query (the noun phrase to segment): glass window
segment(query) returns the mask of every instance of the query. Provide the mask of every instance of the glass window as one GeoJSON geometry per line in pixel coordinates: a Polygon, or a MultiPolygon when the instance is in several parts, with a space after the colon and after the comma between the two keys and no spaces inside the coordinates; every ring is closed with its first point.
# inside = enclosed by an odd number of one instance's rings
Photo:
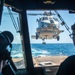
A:
{"type": "MultiPolygon", "coordinates": [[[[65,60],[65,58],[66,58],[71,55],[75,54],[75,48],[73,44],[72,40],[69,35],[69,33],[65,27],[66,26],[62,26],[60,25],[59,31],[60,29],[60,31],[64,30],[64,32],[62,32],[57,36],[56,37],[57,31],[50,28],[51,29],[42,28],[40,31],[39,28],[37,32],[38,25],[39,26],[37,21],[36,23],[36,19],[43,16],[38,15],[40,16],[33,16],[31,16],[27,15],[28,25],[29,29],[30,41],[32,53],[34,65],[35,67],[40,66],[44,67],[51,66],[60,65],[61,62],[65,60]],[[32,38],[32,35],[34,35],[34,38],[32,38]],[[36,34],[36,33],[38,33],[37,37],[36,34]],[[58,40],[59,38],[59,42],[58,40]]],[[[58,12],[67,24],[70,29],[71,27],[71,25],[74,24],[74,16],[73,14],[69,14],[67,10],[57,10],[58,12]]],[[[27,14],[30,13],[38,13],[36,14],[41,13],[42,13],[43,15],[44,11],[42,11],[34,10],[36,11],[32,10],[33,11],[29,10],[28,9],[27,14]]],[[[57,18],[59,20],[60,24],[61,24],[61,20],[60,19],[57,15],[52,15],[55,16],[55,20],[57,18]]],[[[54,23],[54,21],[52,20],[49,21],[52,23],[54,23]]],[[[71,29],[70,30],[72,33],[71,29]]]]}
{"type": "Polygon", "coordinates": [[[53,19],[50,19],[50,22],[53,23],[54,23],[53,19]]]}
{"type": "Polygon", "coordinates": [[[48,18],[46,17],[44,17],[44,20],[48,20],[48,18]]]}
{"type": "MultiPolygon", "coordinates": [[[[13,12],[12,13],[14,18],[17,25],[15,28],[8,12],[8,10],[5,6],[3,12],[2,17],[2,21],[0,27],[0,31],[1,33],[5,31],[8,31],[12,33],[14,37],[13,41],[10,43],[12,43],[12,47],[11,56],[13,61],[18,69],[23,68],[24,68],[23,57],[22,50],[22,46],[21,42],[20,33],[18,33],[19,29],[19,27],[18,23],[17,18],[19,18],[19,15],[17,13],[13,12]]],[[[10,47],[7,47],[8,51],[10,51],[10,47]]],[[[11,8],[10,9],[11,11],[11,8]]],[[[8,37],[9,37],[9,36],[8,35],[8,37]]]]}
{"type": "MultiPolygon", "coordinates": [[[[34,10],[36,11],[32,10],[27,10],[27,20],[29,29],[30,42],[32,55],[33,57],[33,62],[35,67],[40,67],[40,66],[44,67],[57,66],[55,65],[59,66],[61,62],[65,60],[65,58],[66,58],[71,55],[74,55],[75,53],[75,48],[73,44],[72,40],[69,35],[69,33],[65,27],[66,26],[60,26],[60,30],[59,28],[60,31],[64,30],[64,32],[61,32],[59,35],[57,31],[58,30],[53,30],[51,27],[50,29],[46,27],[45,29],[45,27],[41,29],[40,29],[38,24],[41,24],[37,22],[36,21],[37,18],[39,21],[39,17],[41,18],[42,16],[40,15],[36,16],[32,16],[28,15],[28,13],[42,13],[43,15],[44,11],[42,10],[43,11],[34,10]],[[31,37],[34,36],[33,38],[31,37]],[[59,38],[59,42],[58,40],[59,38]]],[[[23,68],[25,68],[24,63],[23,56],[22,47],[20,35],[19,33],[16,33],[16,31],[11,20],[7,10],[8,9],[4,7],[4,9],[3,13],[1,27],[0,25],[0,30],[1,32],[6,31],[10,31],[14,36],[14,38],[12,44],[12,48],[11,55],[13,60],[15,64],[18,69],[23,68]]],[[[72,32],[71,29],[71,25],[75,24],[74,23],[74,16],[73,14],[69,14],[67,10],[57,10],[67,24],[70,29],[71,33],[72,32]]],[[[18,15],[18,14],[13,12],[13,14],[15,18],[17,25],[18,25],[16,17],[17,19],[18,15]]],[[[61,21],[60,19],[57,15],[54,17],[58,18],[58,19],[61,25],[61,21]]],[[[49,68],[46,69],[47,72],[50,71],[49,68]]],[[[52,20],[49,21],[52,23],[54,23],[54,21],[52,20]]],[[[50,25],[49,22],[48,25],[50,25]]],[[[45,19],[47,19],[46,17],[45,19]]]]}

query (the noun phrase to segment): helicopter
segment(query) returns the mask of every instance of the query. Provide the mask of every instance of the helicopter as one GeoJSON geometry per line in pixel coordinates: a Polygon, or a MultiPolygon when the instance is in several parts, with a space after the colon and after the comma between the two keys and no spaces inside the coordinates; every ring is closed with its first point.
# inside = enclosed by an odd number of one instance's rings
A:
{"type": "Polygon", "coordinates": [[[42,39],[44,41],[46,39],[57,39],[58,42],[60,39],[60,38],[59,34],[65,31],[63,30],[59,30],[60,26],[60,23],[58,19],[54,16],[52,16],[57,14],[50,12],[52,11],[48,12],[45,11],[43,14],[28,14],[31,15],[35,15],[33,16],[40,15],[41,15],[41,17],[37,19],[38,25],[38,27],[36,29],[36,34],[31,36],[33,38],[38,39],[42,39]]]}

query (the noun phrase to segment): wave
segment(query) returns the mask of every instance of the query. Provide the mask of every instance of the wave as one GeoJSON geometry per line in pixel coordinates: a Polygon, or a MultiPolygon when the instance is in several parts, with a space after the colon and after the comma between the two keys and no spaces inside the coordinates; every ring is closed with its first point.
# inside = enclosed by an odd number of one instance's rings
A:
{"type": "Polygon", "coordinates": [[[10,55],[13,57],[11,58],[22,58],[23,57],[22,53],[19,53],[17,54],[10,55]]]}
{"type": "MultiPolygon", "coordinates": [[[[69,56],[75,54],[75,47],[71,44],[50,44],[52,45],[48,44],[44,45],[38,44],[33,44],[31,48],[32,54],[32,56],[36,57],[39,56],[60,56],[64,55],[69,56]]],[[[12,57],[16,58],[21,57],[19,58],[23,57],[22,51],[22,47],[21,46],[23,45],[18,44],[20,45],[16,44],[18,45],[13,45],[12,56],[12,57]]]]}
{"type": "Polygon", "coordinates": [[[46,50],[39,49],[35,48],[32,48],[32,56],[46,56],[50,55],[50,52],[46,50]]]}

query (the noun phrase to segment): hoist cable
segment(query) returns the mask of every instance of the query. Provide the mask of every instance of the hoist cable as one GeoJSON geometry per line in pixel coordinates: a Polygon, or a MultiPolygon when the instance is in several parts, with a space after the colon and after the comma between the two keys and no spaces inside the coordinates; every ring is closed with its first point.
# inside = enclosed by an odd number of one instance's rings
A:
{"type": "Polygon", "coordinates": [[[69,27],[65,22],[58,12],[55,10],[55,12],[59,18],[62,22],[65,27],[70,34],[71,36],[71,33],[69,29],[71,29],[69,27]]]}

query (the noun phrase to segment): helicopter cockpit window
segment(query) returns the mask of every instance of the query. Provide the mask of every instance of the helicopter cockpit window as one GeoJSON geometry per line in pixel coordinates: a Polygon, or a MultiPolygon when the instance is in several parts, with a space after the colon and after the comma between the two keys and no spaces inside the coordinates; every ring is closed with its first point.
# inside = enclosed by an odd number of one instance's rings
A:
{"type": "Polygon", "coordinates": [[[53,19],[50,19],[50,22],[53,23],[54,23],[53,19]]]}
{"type": "Polygon", "coordinates": [[[58,21],[58,19],[56,18],[52,18],[56,21],[58,21]]]}
{"type": "Polygon", "coordinates": [[[47,17],[43,17],[43,20],[48,20],[48,18],[47,17]]]}

